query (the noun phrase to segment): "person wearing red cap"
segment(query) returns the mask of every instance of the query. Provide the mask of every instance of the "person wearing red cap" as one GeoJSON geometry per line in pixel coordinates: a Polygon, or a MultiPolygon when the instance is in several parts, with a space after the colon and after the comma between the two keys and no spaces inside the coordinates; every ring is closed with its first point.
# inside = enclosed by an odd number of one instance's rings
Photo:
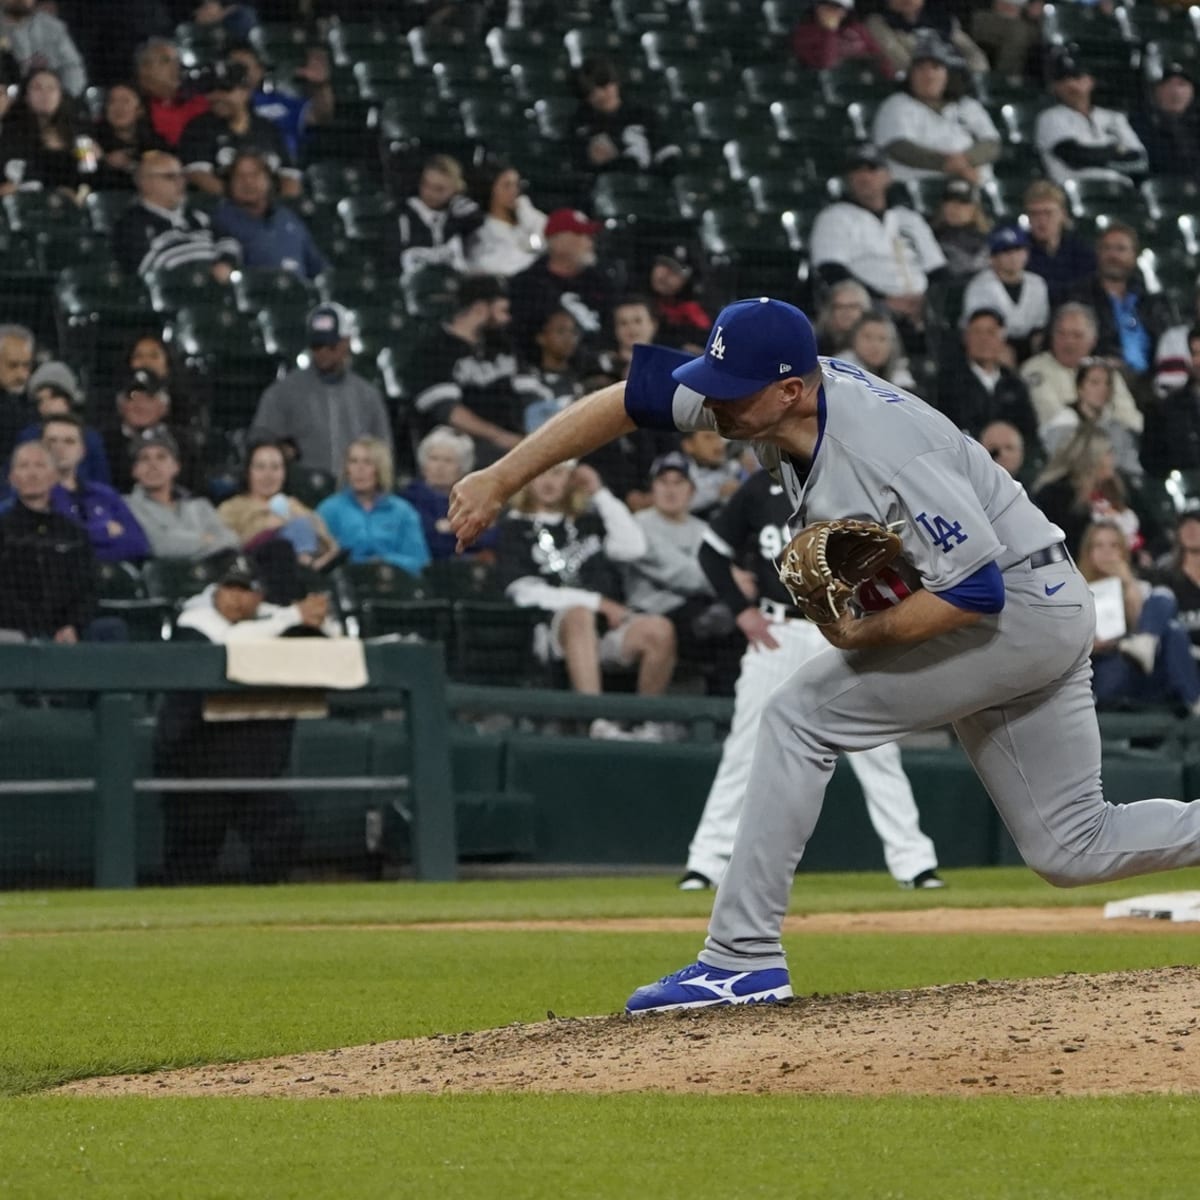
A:
{"type": "Polygon", "coordinates": [[[532,358],[536,350],[534,339],[551,312],[563,308],[574,317],[579,326],[585,344],[595,345],[606,327],[616,295],[612,282],[596,265],[595,236],[603,226],[578,210],[560,207],[548,215],[544,233],[547,250],[532,265],[512,278],[510,288],[514,341],[527,358],[532,358]]]}

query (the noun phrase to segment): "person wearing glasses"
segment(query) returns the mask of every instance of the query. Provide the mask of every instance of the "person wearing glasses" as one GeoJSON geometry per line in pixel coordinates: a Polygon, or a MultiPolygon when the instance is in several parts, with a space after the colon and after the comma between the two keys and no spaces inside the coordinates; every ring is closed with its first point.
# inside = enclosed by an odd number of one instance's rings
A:
{"type": "Polygon", "coordinates": [[[213,277],[219,282],[227,282],[233,270],[241,261],[241,247],[234,237],[216,237],[205,213],[186,204],[184,172],[179,159],[162,151],[152,151],[144,155],[135,173],[138,198],[119,218],[114,228],[112,240],[115,257],[122,270],[130,275],[200,263],[209,265],[213,277]]]}

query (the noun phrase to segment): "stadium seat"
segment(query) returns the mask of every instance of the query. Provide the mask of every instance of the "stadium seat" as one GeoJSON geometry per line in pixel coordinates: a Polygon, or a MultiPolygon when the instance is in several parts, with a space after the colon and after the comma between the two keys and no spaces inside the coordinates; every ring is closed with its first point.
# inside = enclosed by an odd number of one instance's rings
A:
{"type": "Polygon", "coordinates": [[[656,177],[639,174],[623,174],[614,172],[600,176],[593,190],[593,211],[599,219],[618,224],[631,224],[678,225],[681,221],[679,210],[667,183],[656,177]]]}
{"type": "Polygon", "coordinates": [[[861,105],[856,103],[839,108],[801,98],[776,100],[768,107],[779,140],[804,147],[820,148],[826,158],[831,150],[837,149],[839,165],[847,147],[868,140],[869,127],[864,124],[865,113],[861,105]]]}
{"type": "Polygon", "coordinates": [[[671,179],[671,188],[680,216],[689,221],[698,221],[704,209],[712,205],[751,204],[751,199],[746,188],[723,174],[715,174],[711,172],[680,172],[671,179]]]}
{"type": "Polygon", "coordinates": [[[723,143],[732,140],[757,137],[772,124],[768,108],[742,98],[724,99],[712,99],[696,100],[691,106],[696,132],[701,139],[723,143]]]}
{"type": "Polygon", "coordinates": [[[399,282],[392,273],[381,271],[382,265],[369,260],[361,264],[343,265],[340,261],[328,269],[315,281],[321,300],[325,302],[337,302],[356,310],[361,304],[374,305],[391,302],[404,296],[399,282]]]}
{"type": "Polygon", "coordinates": [[[726,68],[732,68],[733,61],[728,48],[720,45],[714,45],[711,39],[692,29],[669,28],[645,32],[640,39],[641,50],[647,67],[654,72],[661,72],[673,64],[702,64],[707,62],[726,68]]]}
{"type": "Polygon", "coordinates": [[[617,29],[626,35],[638,36],[648,30],[664,29],[684,18],[684,9],[681,0],[612,0],[611,11],[617,29]]]}
{"type": "Polygon", "coordinates": [[[1048,100],[1040,98],[1020,100],[1011,100],[992,107],[989,111],[998,130],[1006,141],[1013,144],[1020,143],[1035,146],[1035,129],[1038,116],[1048,105],[1048,100]]]}
{"type": "Polygon", "coordinates": [[[562,49],[561,39],[557,38],[552,31],[538,27],[514,28],[494,27],[487,32],[484,41],[496,70],[509,71],[515,64],[544,60],[558,55],[562,49]]]}
{"type": "Polygon", "coordinates": [[[178,610],[184,601],[218,580],[232,557],[233,553],[223,553],[198,562],[174,559],[153,558],[147,561],[141,569],[148,596],[164,601],[173,609],[178,610]]]}
{"type": "Polygon", "coordinates": [[[565,58],[548,60],[527,59],[513,64],[509,72],[515,94],[526,103],[532,103],[543,97],[576,98],[574,72],[565,58]]]}
{"type": "Polygon", "coordinates": [[[999,176],[981,187],[980,192],[983,203],[993,217],[999,220],[1016,218],[1023,212],[1024,195],[1030,181],[1030,176],[1017,175],[1011,178],[999,176]]]}
{"type": "Polygon", "coordinates": [[[795,211],[800,229],[809,227],[819,211],[830,203],[831,198],[826,183],[802,170],[795,172],[776,172],[753,175],[747,181],[747,191],[754,209],[762,213],[789,211],[795,211]]]}
{"type": "Polygon", "coordinates": [[[821,73],[806,68],[795,62],[774,63],[746,67],[742,73],[742,88],[748,98],[757,103],[768,104],[775,100],[806,98],[811,99],[824,98],[821,73]]]}
{"type": "Polygon", "coordinates": [[[429,642],[438,643],[449,649],[452,633],[452,619],[451,604],[442,600],[405,600],[371,599],[364,602],[357,616],[361,637],[370,638],[394,635],[416,637],[429,642]]]}
{"type": "Polygon", "coordinates": [[[729,278],[730,283],[742,294],[770,294],[786,298],[795,294],[800,279],[805,247],[801,231],[801,223],[795,211],[747,212],[742,209],[715,206],[704,211],[700,226],[700,240],[711,267],[729,278]]]}
{"type": "Polygon", "coordinates": [[[516,99],[516,84],[509,73],[495,70],[488,59],[475,62],[463,62],[455,61],[434,63],[432,75],[439,99],[444,103],[454,104],[466,98],[493,99],[499,101],[516,99]]]}
{"type": "Polygon", "coordinates": [[[36,233],[47,229],[72,230],[81,233],[89,231],[89,219],[86,211],[57,190],[45,191],[18,191],[3,197],[3,208],[8,227],[13,231],[36,233]]]}
{"type": "Polygon", "coordinates": [[[750,104],[754,102],[737,95],[739,73],[718,62],[706,63],[674,63],[667,67],[663,75],[669,97],[674,103],[690,105],[697,101],[718,102],[723,99],[727,103],[750,104]]]}
{"type": "Polygon", "coordinates": [[[575,112],[578,104],[578,100],[561,97],[542,97],[533,104],[537,131],[542,138],[555,142],[562,142],[571,134],[575,112]]]}
{"type": "Polygon", "coordinates": [[[450,315],[458,293],[458,274],[453,268],[443,264],[428,264],[407,275],[402,285],[406,308],[409,315],[418,320],[433,321],[444,320],[450,315]]]}
{"type": "Polygon", "coordinates": [[[491,56],[486,44],[482,43],[470,32],[453,24],[446,24],[418,26],[409,31],[407,38],[414,63],[420,67],[430,70],[437,63],[478,64],[489,71],[492,65],[491,56]]]}
{"type": "Polygon", "coordinates": [[[343,198],[367,194],[378,190],[379,183],[363,165],[339,162],[321,162],[310,164],[305,170],[305,189],[308,197],[319,203],[334,203],[343,198]]]}
{"type": "Polygon", "coordinates": [[[1151,43],[1158,43],[1168,48],[1200,41],[1200,16],[1193,7],[1168,7],[1152,4],[1126,5],[1122,12],[1130,37],[1144,46],[1151,43]]]}
{"type": "Polygon", "coordinates": [[[72,228],[51,228],[40,229],[35,236],[40,264],[45,272],[54,275],[65,268],[82,262],[101,263],[112,260],[111,244],[107,238],[87,229],[82,231],[72,228]]]}
{"type": "Polygon", "coordinates": [[[526,114],[527,110],[523,103],[511,97],[466,97],[459,102],[463,131],[466,137],[476,142],[484,149],[510,141],[517,142],[532,134],[526,114]]]}
{"type": "Polygon", "coordinates": [[[116,617],[124,621],[132,641],[161,641],[170,628],[171,605],[161,599],[151,597],[140,570],[135,564],[123,563],[98,564],[96,572],[97,615],[101,617],[116,617]]]}
{"type": "Polygon", "coordinates": [[[394,201],[387,196],[375,193],[346,197],[337,203],[337,213],[345,235],[355,241],[380,244],[396,222],[396,206],[394,201]]]}
{"type": "Polygon", "coordinates": [[[238,309],[243,313],[254,314],[267,303],[277,309],[285,306],[294,310],[300,320],[318,302],[319,296],[315,285],[291,271],[266,268],[255,268],[236,271],[233,277],[233,289],[238,309]]]}
{"type": "Polygon", "coordinates": [[[765,134],[760,134],[754,137],[743,137],[725,144],[723,152],[727,168],[732,179],[743,182],[756,175],[792,174],[808,170],[812,147],[798,148],[794,145],[780,141],[769,129],[765,134]]]}
{"type": "Polygon", "coordinates": [[[638,61],[638,36],[634,34],[624,34],[613,28],[591,26],[570,29],[563,35],[563,43],[571,68],[577,71],[585,60],[595,57],[607,57],[625,69],[628,64],[638,61]]]}
{"type": "Polygon", "coordinates": [[[287,472],[286,492],[314,510],[320,502],[337,490],[338,484],[337,477],[330,472],[317,467],[307,466],[299,462],[290,463],[287,472]]]}
{"type": "Polygon", "coordinates": [[[54,290],[59,352],[73,362],[93,366],[113,362],[134,335],[156,327],[159,323],[142,280],[125,276],[110,262],[67,267],[58,277],[54,290]]]}
{"type": "Polygon", "coordinates": [[[188,264],[178,268],[154,270],[144,277],[153,308],[159,313],[172,313],[184,306],[215,308],[234,306],[235,301],[233,288],[214,279],[207,264],[188,264]]]}
{"type": "Polygon", "coordinates": [[[1127,44],[1129,39],[1127,26],[1123,16],[1113,12],[1106,13],[1097,6],[1069,2],[1045,5],[1043,12],[1043,33],[1046,43],[1054,45],[1070,45],[1076,48],[1085,63],[1089,63],[1089,53],[1127,44]]]}
{"type": "Polygon", "coordinates": [[[839,67],[824,70],[819,73],[823,98],[830,104],[847,104],[854,101],[865,101],[877,106],[897,89],[892,81],[883,80],[873,71],[851,61],[839,67]]]}
{"type": "Polygon", "coordinates": [[[263,303],[253,318],[257,323],[266,352],[291,367],[307,349],[307,335],[305,313],[286,301],[274,304],[268,301],[263,303]]]}
{"type": "Polygon", "coordinates": [[[454,633],[451,673],[453,677],[465,682],[501,686],[519,685],[545,680],[546,673],[532,654],[533,629],[547,617],[540,609],[520,608],[504,602],[458,600],[452,606],[454,633]]]}
{"type": "Polygon", "coordinates": [[[361,60],[355,63],[352,69],[357,89],[357,95],[363,100],[381,102],[394,96],[402,97],[422,90],[431,91],[432,83],[430,74],[405,57],[393,60],[361,60]]]}
{"type": "Polygon", "coordinates": [[[1085,177],[1068,179],[1062,185],[1074,216],[1078,218],[1093,217],[1102,214],[1129,220],[1137,226],[1145,215],[1142,198],[1132,182],[1123,176],[1110,179],[1094,179],[1085,177]]]}
{"type": "Polygon", "coordinates": [[[328,38],[334,63],[340,66],[349,67],[360,61],[385,62],[394,62],[402,58],[411,60],[411,49],[404,32],[388,25],[345,22],[338,22],[330,25],[328,38]]]}
{"type": "Polygon", "coordinates": [[[1191,214],[1200,211],[1200,181],[1184,176],[1162,176],[1143,182],[1141,190],[1149,212],[1157,221],[1170,220],[1182,214],[1191,214]]]}
{"type": "Polygon", "coordinates": [[[476,557],[461,557],[432,560],[425,569],[424,576],[430,596],[451,600],[500,600],[502,595],[493,565],[476,557]]]}
{"type": "Polygon", "coordinates": [[[92,229],[101,234],[110,236],[117,221],[129,206],[133,198],[133,193],[126,191],[93,191],[88,194],[85,205],[92,229]]]}
{"type": "Polygon", "coordinates": [[[762,11],[768,31],[778,38],[788,37],[795,26],[807,13],[811,7],[809,0],[764,0],[762,11]]]}

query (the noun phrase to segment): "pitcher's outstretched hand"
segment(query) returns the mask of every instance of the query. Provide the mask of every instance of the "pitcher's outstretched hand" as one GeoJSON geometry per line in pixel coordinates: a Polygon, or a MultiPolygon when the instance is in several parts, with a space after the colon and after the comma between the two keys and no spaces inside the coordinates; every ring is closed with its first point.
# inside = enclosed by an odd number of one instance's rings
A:
{"type": "Polygon", "coordinates": [[[457,539],[456,552],[461,553],[467,548],[497,519],[508,497],[487,468],[466,475],[451,488],[448,519],[457,539]]]}

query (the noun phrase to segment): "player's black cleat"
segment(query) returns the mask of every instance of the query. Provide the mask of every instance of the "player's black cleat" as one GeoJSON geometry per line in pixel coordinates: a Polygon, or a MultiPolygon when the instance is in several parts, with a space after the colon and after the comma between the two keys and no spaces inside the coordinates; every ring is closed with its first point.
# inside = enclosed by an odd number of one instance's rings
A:
{"type": "Polygon", "coordinates": [[[920,890],[939,889],[947,886],[945,882],[937,873],[936,869],[929,869],[920,873],[911,880],[900,882],[900,888],[908,890],[920,890]]]}
{"type": "Polygon", "coordinates": [[[688,871],[677,883],[678,890],[685,891],[696,891],[709,890],[714,886],[712,880],[701,873],[694,871],[688,871]]]}

